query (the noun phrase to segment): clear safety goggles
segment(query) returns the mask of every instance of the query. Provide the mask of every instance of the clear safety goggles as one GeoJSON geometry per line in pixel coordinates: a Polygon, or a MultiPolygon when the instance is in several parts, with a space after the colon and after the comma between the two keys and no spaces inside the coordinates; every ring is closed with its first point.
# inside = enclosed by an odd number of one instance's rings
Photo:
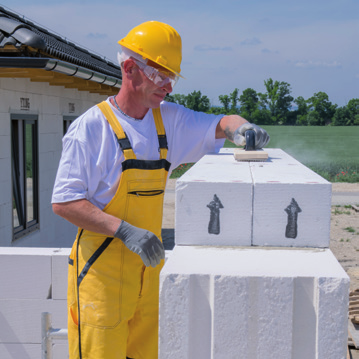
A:
{"type": "Polygon", "coordinates": [[[160,71],[160,70],[153,67],[145,64],[141,62],[136,59],[133,59],[135,62],[146,76],[147,78],[153,82],[156,86],[161,87],[165,86],[170,83],[172,88],[173,89],[177,82],[179,78],[179,76],[169,71],[160,71]]]}

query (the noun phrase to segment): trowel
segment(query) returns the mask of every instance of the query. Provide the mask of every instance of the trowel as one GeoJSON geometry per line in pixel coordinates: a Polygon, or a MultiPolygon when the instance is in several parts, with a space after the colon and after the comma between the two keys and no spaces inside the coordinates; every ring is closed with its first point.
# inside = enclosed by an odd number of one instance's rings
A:
{"type": "Polygon", "coordinates": [[[245,145],[243,149],[237,148],[234,149],[234,158],[238,161],[256,161],[260,162],[265,161],[268,159],[268,153],[263,150],[264,149],[255,150],[255,139],[256,134],[254,130],[247,130],[245,133],[245,145]]]}

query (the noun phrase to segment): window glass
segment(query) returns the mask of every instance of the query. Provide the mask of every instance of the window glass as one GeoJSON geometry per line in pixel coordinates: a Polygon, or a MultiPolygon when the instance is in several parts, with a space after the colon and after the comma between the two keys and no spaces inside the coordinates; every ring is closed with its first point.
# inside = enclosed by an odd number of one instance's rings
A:
{"type": "Polygon", "coordinates": [[[17,117],[12,115],[12,120],[11,124],[12,132],[12,177],[13,199],[13,217],[14,239],[21,237],[34,230],[39,229],[38,218],[38,163],[37,159],[38,155],[37,132],[37,121],[30,118],[36,116],[25,115],[17,117]]]}
{"type": "Polygon", "coordinates": [[[26,203],[27,211],[26,209],[27,218],[27,222],[33,221],[35,217],[34,212],[34,193],[33,189],[34,187],[33,182],[34,178],[33,174],[34,170],[33,152],[33,129],[34,125],[25,121],[25,144],[26,166],[26,203]]]}

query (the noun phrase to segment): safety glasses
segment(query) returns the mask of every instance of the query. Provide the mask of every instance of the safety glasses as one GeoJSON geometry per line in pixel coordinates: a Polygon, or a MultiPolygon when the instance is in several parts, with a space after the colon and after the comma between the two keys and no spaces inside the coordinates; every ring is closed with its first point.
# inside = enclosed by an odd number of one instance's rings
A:
{"type": "Polygon", "coordinates": [[[133,59],[135,62],[146,76],[147,78],[153,82],[156,86],[161,87],[165,86],[170,83],[172,88],[173,89],[177,82],[179,78],[177,75],[169,71],[164,72],[163,69],[161,72],[160,70],[153,67],[145,64],[135,59],[133,59]]]}

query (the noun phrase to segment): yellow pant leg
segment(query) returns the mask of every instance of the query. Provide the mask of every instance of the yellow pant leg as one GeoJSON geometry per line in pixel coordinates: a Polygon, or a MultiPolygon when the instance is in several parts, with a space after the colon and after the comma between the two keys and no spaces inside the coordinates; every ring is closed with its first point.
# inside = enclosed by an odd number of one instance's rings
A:
{"type": "Polygon", "coordinates": [[[105,243],[106,238],[94,239],[87,239],[85,235],[80,241],[77,254],[75,248],[73,249],[74,265],[70,266],[69,275],[69,343],[70,359],[125,359],[127,354],[127,344],[129,333],[128,323],[134,316],[142,285],[143,264],[139,256],[128,250],[119,239],[113,239],[97,258],[93,261],[94,256],[105,243]]]}
{"type": "Polygon", "coordinates": [[[144,272],[142,290],[136,309],[134,316],[129,322],[129,331],[127,355],[129,358],[142,359],[158,359],[158,321],[159,299],[159,275],[165,261],[161,261],[163,262],[155,268],[147,267],[144,272]]]}
{"type": "Polygon", "coordinates": [[[78,321],[76,291],[76,277],[75,262],[74,262],[76,250],[76,241],[72,248],[72,250],[69,258],[68,275],[68,292],[67,296],[68,314],[68,332],[69,354],[69,359],[79,359],[78,338],[78,321]]]}

